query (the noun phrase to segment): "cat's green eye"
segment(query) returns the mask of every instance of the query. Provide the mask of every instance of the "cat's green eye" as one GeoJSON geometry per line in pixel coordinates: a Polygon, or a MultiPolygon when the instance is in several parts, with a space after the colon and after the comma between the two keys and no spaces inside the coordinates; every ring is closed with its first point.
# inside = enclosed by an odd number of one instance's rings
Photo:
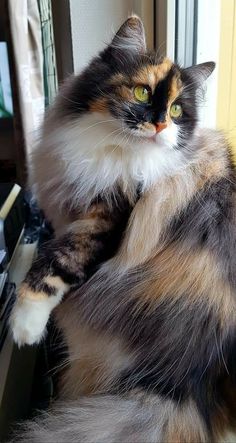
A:
{"type": "Polygon", "coordinates": [[[134,89],[134,95],[137,101],[144,103],[148,103],[150,100],[150,94],[148,89],[144,86],[136,86],[134,89]]]}
{"type": "Polygon", "coordinates": [[[172,104],[170,110],[170,116],[173,118],[178,118],[182,116],[182,106],[178,104],[172,104]]]}

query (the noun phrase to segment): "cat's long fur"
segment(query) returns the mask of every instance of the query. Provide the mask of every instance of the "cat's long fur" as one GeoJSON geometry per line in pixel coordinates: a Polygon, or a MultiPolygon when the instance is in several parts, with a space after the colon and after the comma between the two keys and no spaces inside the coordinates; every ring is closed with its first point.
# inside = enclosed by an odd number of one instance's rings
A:
{"type": "Polygon", "coordinates": [[[147,396],[135,392],[130,399],[114,396],[87,397],[76,402],[60,403],[48,414],[38,422],[30,422],[26,433],[21,440],[25,443],[40,443],[44,442],[51,443],[76,443],[80,442],[87,443],[139,443],[180,442],[207,442],[205,425],[199,416],[195,406],[192,402],[187,402],[182,408],[178,408],[171,400],[164,400],[160,397],[151,395],[147,396]]]}
{"type": "MultiPolygon", "coordinates": [[[[137,81],[148,77],[150,83],[165,85],[165,76],[177,74],[176,80],[168,93],[174,101],[180,95],[187,107],[181,123],[169,123],[169,130],[154,142],[140,138],[134,146],[127,140],[118,140],[118,153],[113,138],[98,117],[114,106],[109,91],[109,99],[93,96],[93,86],[87,70],[59,99],[58,106],[49,117],[44,140],[43,157],[36,152],[38,170],[34,171],[40,199],[58,232],[76,218],[77,200],[87,209],[97,193],[108,208],[114,206],[114,198],[126,197],[131,213],[118,252],[109,260],[80,288],[71,292],[56,313],[58,323],[63,330],[69,351],[70,365],[64,377],[60,404],[55,404],[51,412],[28,426],[22,441],[43,442],[49,441],[108,442],[201,442],[226,440],[227,431],[235,429],[235,348],[236,318],[235,309],[236,275],[235,271],[236,219],[235,171],[231,161],[229,148],[223,136],[219,132],[194,128],[197,120],[195,91],[211,65],[203,66],[196,71],[181,71],[182,81],[189,83],[185,88],[178,84],[178,71],[168,60],[162,60],[155,70],[142,65],[137,81]],[[76,86],[86,79],[91,91],[79,91],[81,109],[77,109],[76,86]],[[88,138],[83,139],[83,131],[87,131],[82,118],[88,112],[91,118],[88,138]],[[101,145],[105,136],[108,144],[97,150],[92,142],[97,135],[101,145]],[[55,209],[61,201],[61,213],[65,215],[59,222],[55,209]],[[84,149],[76,150],[78,135],[84,142],[84,149]],[[51,173],[43,167],[44,162],[51,162],[51,173]],[[93,132],[96,124],[105,133],[93,132]]],[[[100,58],[93,61],[90,67],[92,74],[116,50],[116,57],[111,62],[123,64],[122,76],[130,68],[124,65],[125,46],[136,49],[131,58],[140,57],[143,63],[142,25],[137,18],[131,18],[122,28],[118,37],[100,58]]],[[[112,89],[115,81],[123,83],[116,66],[115,80],[112,76],[112,89]]],[[[116,101],[116,111],[123,115],[122,101],[116,101]]],[[[114,112],[106,124],[114,124],[114,112]]],[[[165,89],[159,92],[157,106],[165,89]]],[[[140,112],[134,103],[133,112],[140,112]]],[[[129,94],[123,88],[120,94],[129,94]]]]}

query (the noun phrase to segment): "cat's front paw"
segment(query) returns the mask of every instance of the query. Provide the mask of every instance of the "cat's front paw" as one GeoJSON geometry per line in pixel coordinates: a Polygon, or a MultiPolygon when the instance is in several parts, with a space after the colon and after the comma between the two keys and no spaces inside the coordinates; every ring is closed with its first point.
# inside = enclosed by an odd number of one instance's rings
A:
{"type": "Polygon", "coordinates": [[[14,305],[10,316],[9,323],[12,333],[14,341],[17,343],[19,347],[25,344],[31,345],[37,343],[39,343],[44,336],[46,331],[46,326],[51,312],[61,301],[63,293],[59,291],[53,295],[49,295],[41,290],[40,292],[34,291],[25,281],[20,288],[18,296],[14,305]]]}
{"type": "Polygon", "coordinates": [[[44,336],[46,331],[46,325],[53,307],[51,298],[42,292],[33,291],[29,285],[24,282],[21,286],[14,306],[11,313],[9,323],[12,333],[14,341],[18,344],[19,347],[25,344],[31,345],[34,344],[39,343],[44,336]]]}
{"type": "Polygon", "coordinates": [[[13,336],[14,341],[18,344],[19,347],[25,344],[31,345],[37,343],[39,343],[44,336],[46,330],[46,326],[50,313],[48,306],[47,299],[43,300],[33,300],[25,298],[18,298],[13,308],[10,318],[10,326],[13,336]]]}

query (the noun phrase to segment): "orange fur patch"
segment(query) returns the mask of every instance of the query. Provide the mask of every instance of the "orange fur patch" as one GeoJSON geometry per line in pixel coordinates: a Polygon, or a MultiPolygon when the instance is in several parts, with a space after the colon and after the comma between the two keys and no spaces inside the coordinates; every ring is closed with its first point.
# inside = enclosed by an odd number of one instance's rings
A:
{"type": "Polygon", "coordinates": [[[161,64],[155,65],[150,64],[145,66],[141,68],[135,76],[133,76],[132,80],[134,84],[139,84],[148,85],[151,87],[153,94],[158,83],[159,82],[164,79],[167,74],[172,66],[174,64],[167,58],[165,58],[161,64]]]}
{"type": "Polygon", "coordinates": [[[108,109],[107,102],[106,98],[99,98],[91,102],[89,109],[92,112],[96,112],[103,113],[108,112],[108,109]]]}
{"type": "Polygon", "coordinates": [[[163,436],[163,441],[167,442],[178,443],[205,443],[209,441],[209,436],[203,420],[198,411],[193,401],[189,400],[182,406],[174,407],[169,415],[165,428],[165,432],[163,436]]]}
{"type": "Polygon", "coordinates": [[[136,126],[140,129],[149,130],[150,132],[150,130],[154,132],[154,134],[156,133],[156,129],[154,124],[147,122],[143,122],[145,123],[140,123],[136,126]]]}
{"type": "Polygon", "coordinates": [[[75,328],[74,324],[70,322],[70,316],[66,315],[68,303],[70,304],[70,300],[66,300],[63,306],[58,306],[56,310],[56,318],[65,333],[71,361],[69,366],[62,381],[62,392],[65,397],[76,400],[79,396],[92,394],[106,390],[111,386],[121,370],[126,368],[133,363],[133,354],[125,347],[120,339],[114,338],[109,334],[102,334],[92,330],[91,328],[79,325],[75,328]]]}
{"type": "Polygon", "coordinates": [[[55,288],[58,290],[60,290],[67,291],[65,290],[69,289],[69,285],[64,282],[63,281],[59,276],[47,276],[43,278],[43,282],[50,286],[50,287],[55,288]]]}
{"type": "Polygon", "coordinates": [[[114,85],[118,85],[118,86],[125,82],[126,81],[126,77],[122,74],[120,73],[116,73],[118,74],[113,75],[111,78],[109,83],[114,85]]]}
{"type": "Polygon", "coordinates": [[[124,100],[135,103],[136,101],[135,96],[134,98],[133,90],[130,88],[124,85],[123,85],[118,88],[119,93],[124,100]]]}
{"type": "Polygon", "coordinates": [[[155,302],[157,299],[169,297],[175,299],[187,293],[189,302],[198,302],[201,297],[208,301],[209,306],[213,307],[218,315],[223,327],[231,322],[236,320],[236,316],[234,313],[236,306],[232,309],[235,304],[232,295],[232,290],[221,274],[220,269],[220,264],[212,254],[206,249],[200,249],[196,251],[189,251],[184,246],[177,243],[168,247],[149,262],[150,275],[144,280],[143,287],[139,294],[141,302],[155,302]]]}
{"type": "Polygon", "coordinates": [[[171,105],[176,99],[179,96],[182,91],[182,83],[180,78],[178,75],[174,75],[171,82],[169,90],[169,104],[171,105]]]}
{"type": "Polygon", "coordinates": [[[18,296],[23,299],[24,298],[37,301],[38,300],[42,300],[49,297],[48,296],[48,295],[42,291],[34,291],[29,287],[27,283],[22,283],[18,292],[18,296]]]}

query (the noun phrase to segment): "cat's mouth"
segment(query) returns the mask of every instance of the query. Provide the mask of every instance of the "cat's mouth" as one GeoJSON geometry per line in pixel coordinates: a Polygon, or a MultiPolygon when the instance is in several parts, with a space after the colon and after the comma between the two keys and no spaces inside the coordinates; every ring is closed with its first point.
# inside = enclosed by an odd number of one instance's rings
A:
{"type": "Polygon", "coordinates": [[[160,138],[162,138],[166,128],[167,128],[167,124],[163,122],[160,123],[153,124],[149,123],[145,123],[139,126],[138,127],[135,135],[139,136],[148,141],[157,143],[160,138]]]}
{"type": "Polygon", "coordinates": [[[133,137],[134,144],[136,139],[139,143],[142,142],[146,145],[149,144],[154,147],[154,145],[164,147],[172,147],[177,145],[178,128],[176,124],[169,125],[163,121],[161,129],[157,127],[157,124],[149,123],[139,124],[135,129],[133,128],[128,131],[133,137]]]}

